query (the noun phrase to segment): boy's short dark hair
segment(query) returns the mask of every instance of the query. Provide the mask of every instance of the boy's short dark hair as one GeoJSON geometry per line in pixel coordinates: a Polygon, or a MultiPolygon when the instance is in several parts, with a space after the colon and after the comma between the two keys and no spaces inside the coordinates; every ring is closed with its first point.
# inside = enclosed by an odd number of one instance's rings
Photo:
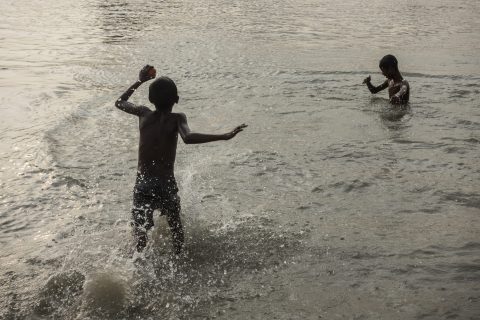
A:
{"type": "Polygon", "coordinates": [[[157,106],[168,105],[172,105],[178,101],[178,94],[176,85],[173,80],[167,77],[163,76],[158,78],[150,84],[149,89],[149,101],[157,106]]]}
{"type": "Polygon", "coordinates": [[[398,68],[398,62],[395,56],[394,56],[390,54],[385,56],[380,60],[379,65],[380,69],[385,69],[391,67],[398,68]]]}

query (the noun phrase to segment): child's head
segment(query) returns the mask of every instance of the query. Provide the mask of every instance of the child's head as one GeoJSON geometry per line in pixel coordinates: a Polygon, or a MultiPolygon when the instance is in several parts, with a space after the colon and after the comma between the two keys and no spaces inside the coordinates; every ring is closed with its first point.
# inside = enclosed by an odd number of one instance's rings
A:
{"type": "Polygon", "coordinates": [[[379,67],[381,70],[384,76],[388,78],[392,78],[394,74],[399,72],[398,69],[398,62],[395,56],[389,54],[385,56],[381,59],[379,63],[379,67]]]}
{"type": "Polygon", "coordinates": [[[178,103],[179,97],[178,98],[177,88],[174,82],[170,78],[166,77],[159,77],[149,85],[149,101],[155,105],[156,109],[167,109],[172,107],[176,103],[178,103]]]}

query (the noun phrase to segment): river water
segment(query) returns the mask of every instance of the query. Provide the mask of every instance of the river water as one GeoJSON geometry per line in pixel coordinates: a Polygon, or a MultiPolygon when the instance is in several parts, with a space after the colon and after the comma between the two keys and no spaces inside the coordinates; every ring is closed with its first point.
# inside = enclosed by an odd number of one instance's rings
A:
{"type": "MultiPolygon", "coordinates": [[[[2,0],[0,4],[0,133],[0,319],[475,319],[480,313],[480,152],[480,118],[479,99],[480,61],[480,2],[473,0],[368,1],[174,0],[157,1],[123,0],[79,0],[46,1],[2,0]],[[129,224],[138,142],[138,120],[114,108],[115,99],[135,80],[139,70],[146,62],[155,66],[160,74],[169,76],[178,84],[180,101],[175,110],[186,113],[193,131],[222,133],[244,122],[250,126],[232,141],[190,146],[179,142],[176,169],[186,233],[186,253],[179,258],[171,254],[170,236],[163,217],[158,219],[146,254],[132,256],[129,224]],[[372,96],[360,82],[371,73],[374,85],[384,81],[377,61],[388,52],[397,55],[400,69],[411,86],[411,104],[401,111],[390,106],[385,92],[372,96]]],[[[146,84],[131,97],[134,102],[148,104],[146,84]]]]}

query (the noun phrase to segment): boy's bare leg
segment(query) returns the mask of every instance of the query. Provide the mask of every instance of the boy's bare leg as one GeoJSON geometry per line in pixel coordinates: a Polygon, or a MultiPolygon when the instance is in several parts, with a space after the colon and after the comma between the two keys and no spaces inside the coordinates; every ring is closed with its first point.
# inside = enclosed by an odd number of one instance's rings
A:
{"type": "Polygon", "coordinates": [[[173,212],[175,213],[170,213],[166,215],[167,221],[169,225],[170,229],[172,233],[173,246],[176,254],[180,253],[182,249],[184,241],[184,234],[182,225],[179,212],[173,212]]]}
{"type": "Polygon", "coordinates": [[[149,208],[145,208],[145,206],[141,206],[141,208],[134,208],[132,211],[132,216],[133,220],[132,223],[134,240],[136,241],[136,249],[138,252],[142,252],[146,245],[148,240],[147,233],[149,229],[153,226],[153,210],[149,208]]]}
{"type": "Polygon", "coordinates": [[[147,233],[145,229],[141,227],[138,227],[134,226],[133,233],[136,244],[136,248],[137,252],[142,252],[146,245],[148,239],[147,237],[147,233]]]}

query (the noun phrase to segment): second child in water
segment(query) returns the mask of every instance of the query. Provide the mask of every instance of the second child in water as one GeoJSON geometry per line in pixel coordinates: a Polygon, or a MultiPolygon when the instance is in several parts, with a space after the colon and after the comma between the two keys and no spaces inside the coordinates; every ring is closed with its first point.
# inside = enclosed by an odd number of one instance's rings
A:
{"type": "Polygon", "coordinates": [[[398,62],[394,55],[386,55],[380,60],[379,65],[383,75],[388,79],[379,86],[375,86],[371,84],[371,77],[369,76],[364,79],[363,83],[366,84],[370,92],[374,94],[387,88],[389,93],[389,99],[391,103],[396,105],[408,103],[410,90],[409,84],[402,76],[398,68],[398,62]]]}

